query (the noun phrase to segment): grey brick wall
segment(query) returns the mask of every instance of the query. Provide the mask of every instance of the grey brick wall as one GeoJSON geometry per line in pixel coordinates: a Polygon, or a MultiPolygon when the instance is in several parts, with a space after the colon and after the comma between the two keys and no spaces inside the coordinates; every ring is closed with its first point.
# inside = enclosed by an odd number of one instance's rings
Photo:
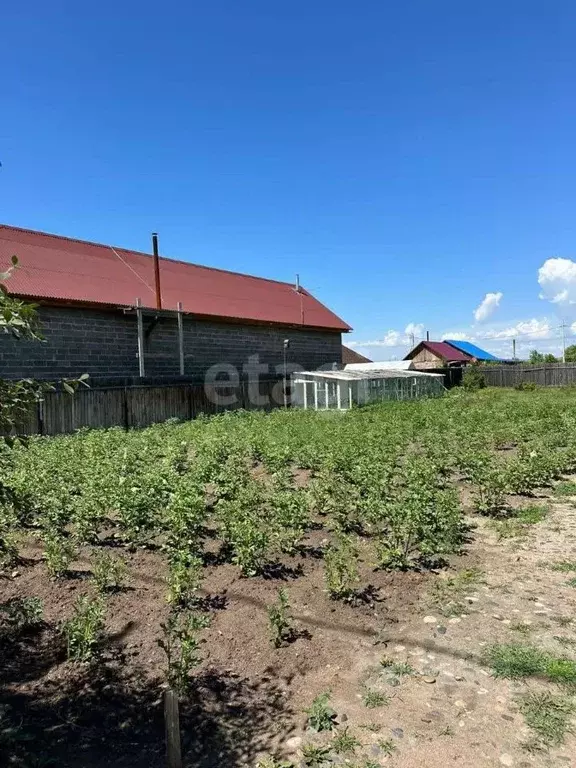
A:
{"type": "MultiPolygon", "coordinates": [[[[77,376],[87,372],[93,379],[138,376],[136,316],[114,311],[62,307],[42,307],[38,310],[46,342],[18,341],[7,335],[0,335],[0,378],[33,377],[47,379],[77,376]]],[[[254,355],[259,355],[259,362],[273,366],[283,365],[283,339],[289,338],[291,342],[287,357],[289,364],[296,364],[306,370],[341,361],[341,335],[333,332],[278,328],[213,322],[184,318],[185,372],[186,376],[201,376],[214,364],[229,364],[240,369],[254,355]]],[[[161,317],[146,340],[145,359],[147,376],[179,376],[177,323],[175,318],[161,317]]],[[[145,328],[153,322],[153,316],[145,315],[145,328]]]]}

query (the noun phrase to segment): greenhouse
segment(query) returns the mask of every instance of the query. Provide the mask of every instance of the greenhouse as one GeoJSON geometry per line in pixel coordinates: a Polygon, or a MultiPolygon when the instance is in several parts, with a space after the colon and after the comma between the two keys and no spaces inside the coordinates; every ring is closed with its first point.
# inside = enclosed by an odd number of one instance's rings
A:
{"type": "Polygon", "coordinates": [[[407,400],[440,396],[445,392],[443,375],[413,371],[399,370],[334,370],[326,371],[299,372],[292,376],[292,406],[307,409],[335,409],[340,410],[386,400],[407,400]]]}

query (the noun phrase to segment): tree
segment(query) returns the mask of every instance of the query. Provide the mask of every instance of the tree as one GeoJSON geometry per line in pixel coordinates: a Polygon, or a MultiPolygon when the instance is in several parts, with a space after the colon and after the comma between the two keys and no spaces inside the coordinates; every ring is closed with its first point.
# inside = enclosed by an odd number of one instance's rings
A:
{"type": "Polygon", "coordinates": [[[565,361],[568,362],[576,362],[576,345],[571,345],[566,348],[565,353],[565,361]]]}
{"type": "Polygon", "coordinates": [[[533,364],[542,363],[544,362],[544,355],[536,350],[532,350],[530,353],[529,358],[529,362],[533,364]]]}
{"type": "Polygon", "coordinates": [[[558,360],[553,354],[549,353],[544,354],[536,350],[531,350],[529,357],[529,362],[533,364],[550,363],[557,363],[558,360]]]}
{"type": "MultiPolygon", "coordinates": [[[[35,305],[15,298],[10,295],[3,282],[9,279],[13,271],[18,265],[17,256],[12,256],[10,269],[0,273],[0,333],[9,334],[20,340],[43,340],[35,305]]],[[[15,380],[5,380],[0,378],[0,441],[3,435],[10,433],[20,420],[25,418],[34,402],[41,398],[44,392],[55,390],[55,385],[48,382],[38,382],[31,379],[15,380]]],[[[77,379],[66,379],[61,382],[63,388],[72,395],[80,384],[87,386],[88,375],[84,374],[77,379]]]]}

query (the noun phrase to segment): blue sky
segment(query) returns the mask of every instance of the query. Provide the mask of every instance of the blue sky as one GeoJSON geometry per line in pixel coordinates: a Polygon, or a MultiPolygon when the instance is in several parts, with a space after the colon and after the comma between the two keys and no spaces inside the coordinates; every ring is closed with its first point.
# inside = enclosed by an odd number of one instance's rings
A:
{"type": "Polygon", "coordinates": [[[559,349],[561,321],[576,322],[576,123],[576,5],[566,0],[465,3],[456,0],[350,3],[341,0],[281,3],[228,0],[210,3],[102,1],[96,4],[32,1],[3,7],[0,67],[2,118],[0,125],[0,220],[6,223],[147,250],[151,230],[159,231],[162,254],[289,281],[299,271],[303,283],[356,329],[348,340],[375,360],[403,356],[411,333],[460,334],[479,340],[493,351],[510,353],[513,334],[522,352],[532,347],[559,349]],[[480,322],[473,315],[487,294],[503,295],[480,322]]]}

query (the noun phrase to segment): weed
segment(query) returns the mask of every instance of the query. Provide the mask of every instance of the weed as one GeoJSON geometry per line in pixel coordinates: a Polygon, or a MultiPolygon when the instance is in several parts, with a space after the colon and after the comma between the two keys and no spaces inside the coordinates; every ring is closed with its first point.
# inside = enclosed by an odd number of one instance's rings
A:
{"type": "Polygon", "coordinates": [[[362,768],[380,768],[381,764],[375,761],[368,759],[363,763],[363,764],[362,768]]]}
{"type": "Polygon", "coordinates": [[[450,725],[446,725],[439,733],[440,736],[449,736],[449,737],[454,735],[454,731],[452,727],[450,725]]]}
{"type": "Polygon", "coordinates": [[[393,740],[389,738],[390,739],[383,739],[378,741],[378,747],[382,750],[383,754],[387,756],[391,756],[397,749],[397,747],[393,740]]]}
{"type": "Polygon", "coordinates": [[[105,552],[95,552],[92,557],[92,573],[94,583],[98,592],[102,593],[116,591],[122,587],[127,571],[126,563],[123,559],[117,558],[110,554],[105,552]]]}
{"type": "Polygon", "coordinates": [[[566,582],[567,586],[576,587],[576,577],[573,577],[566,582]]]}
{"type": "Polygon", "coordinates": [[[443,579],[437,579],[434,584],[430,593],[432,601],[445,617],[459,615],[466,611],[467,606],[463,602],[466,595],[476,589],[478,585],[484,582],[484,575],[481,570],[474,568],[461,570],[453,576],[443,579]]]}
{"type": "Polygon", "coordinates": [[[32,597],[27,598],[12,598],[5,603],[0,605],[0,614],[3,614],[7,625],[19,631],[32,628],[43,623],[43,604],[41,598],[32,597]]]}
{"type": "Polygon", "coordinates": [[[157,641],[160,647],[164,650],[167,660],[167,681],[170,687],[181,695],[186,694],[191,686],[191,671],[201,663],[199,632],[209,625],[208,617],[195,613],[180,613],[171,613],[166,623],[161,624],[164,637],[157,641]]]}
{"type": "Polygon", "coordinates": [[[302,746],[303,764],[311,768],[320,768],[326,764],[328,760],[330,752],[330,748],[311,744],[306,744],[302,746]]]}
{"type": "Polygon", "coordinates": [[[286,761],[281,761],[277,760],[273,757],[267,756],[258,761],[255,768],[294,768],[294,764],[290,762],[286,761]]]}
{"type": "Polygon", "coordinates": [[[337,754],[343,754],[347,755],[354,754],[357,748],[361,746],[361,744],[358,739],[349,733],[348,727],[345,727],[334,736],[330,745],[332,751],[333,751],[337,754]]]}
{"type": "Polygon", "coordinates": [[[275,648],[281,647],[285,642],[289,640],[293,632],[290,611],[290,606],[287,591],[283,588],[278,589],[278,602],[267,607],[271,641],[275,648]]]}
{"type": "Polygon", "coordinates": [[[308,727],[317,732],[334,730],[335,725],[336,713],[329,705],[331,691],[326,691],[315,697],[310,707],[304,710],[308,717],[308,727]]]}
{"type": "Polygon", "coordinates": [[[104,604],[101,598],[82,595],[75,601],[73,616],[63,624],[62,629],[67,641],[67,650],[68,658],[75,661],[85,662],[90,660],[93,656],[98,643],[103,635],[104,625],[104,604]]]}
{"type": "Polygon", "coordinates": [[[561,744],[564,740],[565,734],[571,730],[570,719],[575,710],[574,703],[564,697],[545,692],[534,692],[526,695],[520,702],[520,711],[524,716],[527,724],[537,735],[538,740],[547,747],[561,744]]]}
{"type": "Polygon", "coordinates": [[[387,657],[383,657],[380,662],[382,667],[394,675],[399,677],[403,676],[412,675],[415,673],[415,669],[407,662],[397,662],[387,657]]]}
{"type": "Polygon", "coordinates": [[[533,505],[519,509],[504,519],[491,521],[492,526],[496,531],[500,538],[510,538],[525,535],[531,526],[541,522],[547,515],[549,510],[546,506],[533,505]]]}
{"type": "Polygon", "coordinates": [[[366,689],[362,697],[362,700],[365,707],[370,708],[376,708],[388,705],[390,702],[390,697],[384,693],[371,689],[366,689]]]}

